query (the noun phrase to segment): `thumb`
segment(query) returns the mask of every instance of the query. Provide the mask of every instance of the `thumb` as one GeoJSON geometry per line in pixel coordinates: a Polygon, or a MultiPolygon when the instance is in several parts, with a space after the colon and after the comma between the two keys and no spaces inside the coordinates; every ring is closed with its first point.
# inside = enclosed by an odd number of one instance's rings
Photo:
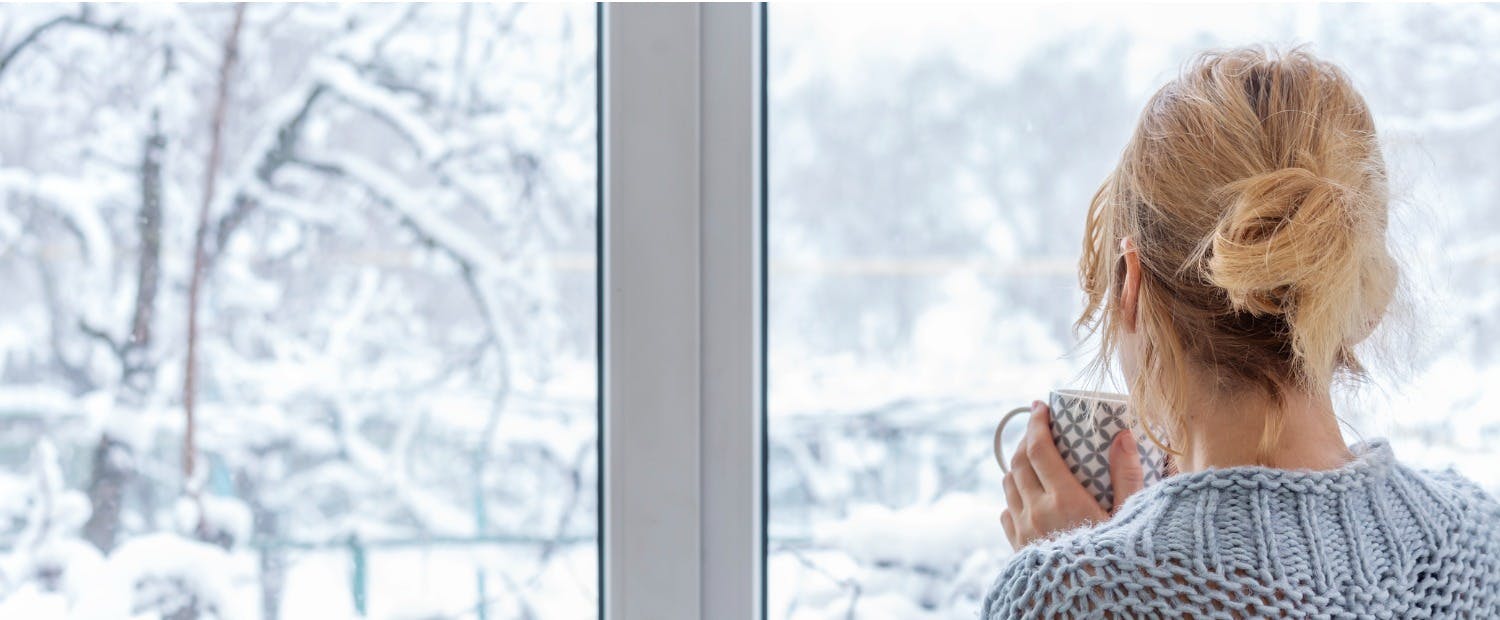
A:
{"type": "Polygon", "coordinates": [[[1144,476],[1136,442],[1130,430],[1126,429],[1118,433],[1112,443],[1110,450],[1109,464],[1114,496],[1114,506],[1116,510],[1124,504],[1127,498],[1143,488],[1144,484],[1144,476]]]}

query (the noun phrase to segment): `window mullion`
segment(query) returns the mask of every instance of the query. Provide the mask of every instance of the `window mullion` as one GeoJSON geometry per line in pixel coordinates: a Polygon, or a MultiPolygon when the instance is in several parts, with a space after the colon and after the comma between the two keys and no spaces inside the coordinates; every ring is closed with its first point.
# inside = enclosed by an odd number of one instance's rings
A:
{"type": "Polygon", "coordinates": [[[612,619],[759,618],[760,508],[760,345],[758,151],[759,5],[609,4],[603,9],[603,148],[604,511],[604,614],[612,619]]]}

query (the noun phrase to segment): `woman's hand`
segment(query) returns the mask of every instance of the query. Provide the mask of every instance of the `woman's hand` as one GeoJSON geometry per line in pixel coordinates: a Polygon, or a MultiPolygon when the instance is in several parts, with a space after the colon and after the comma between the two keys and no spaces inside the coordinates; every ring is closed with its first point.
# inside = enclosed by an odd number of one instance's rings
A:
{"type": "MultiPolygon", "coordinates": [[[[1014,548],[1018,550],[1034,541],[1058,532],[1105,521],[1109,516],[1070,471],[1054,443],[1050,430],[1050,412],[1047,405],[1038,401],[1033,403],[1025,438],[1013,458],[1003,481],[1007,504],[1001,519],[1006,536],[1014,548]]],[[[1135,442],[1128,429],[1118,434],[1110,448],[1109,460],[1116,507],[1122,505],[1127,497],[1143,487],[1143,476],[1135,442]]]]}

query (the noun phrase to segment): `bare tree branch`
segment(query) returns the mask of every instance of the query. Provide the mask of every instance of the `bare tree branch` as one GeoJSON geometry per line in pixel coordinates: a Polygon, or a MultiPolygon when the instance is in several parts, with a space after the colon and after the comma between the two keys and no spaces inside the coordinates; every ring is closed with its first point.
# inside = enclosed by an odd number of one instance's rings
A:
{"type": "Polygon", "coordinates": [[[80,318],[77,323],[79,331],[104,345],[118,358],[122,366],[125,364],[126,352],[128,345],[117,342],[111,335],[104,330],[91,324],[87,320],[80,318]]]}
{"type": "MultiPolygon", "coordinates": [[[[162,161],[165,149],[165,139],[161,124],[159,107],[153,107],[139,165],[141,203],[137,223],[141,247],[138,264],[136,298],[128,337],[122,342],[80,319],[79,330],[104,344],[115,354],[120,366],[124,399],[134,402],[145,399],[154,365],[145,353],[149,346],[160,276],[160,258],[163,188],[162,161]]],[[[105,551],[113,547],[126,486],[135,481],[137,472],[129,446],[115,438],[105,428],[93,453],[89,494],[92,509],[85,530],[91,542],[105,551]]],[[[162,73],[164,77],[173,70],[171,47],[165,47],[162,73]]]]}
{"type": "Polygon", "coordinates": [[[209,211],[212,205],[221,156],[223,127],[228,103],[231,77],[238,54],[239,35],[243,22],[245,3],[236,3],[233,21],[225,42],[224,57],[220,68],[217,91],[210,128],[210,148],[204,173],[205,179],[195,238],[192,273],[189,285],[186,364],[184,375],[183,402],[185,417],[183,468],[184,479],[191,482],[194,474],[195,452],[195,423],[197,322],[206,258],[205,244],[209,226],[209,211]]]}
{"type": "Polygon", "coordinates": [[[160,109],[153,109],[150,122],[151,132],[145,144],[141,167],[141,199],[140,216],[137,221],[141,248],[137,278],[137,296],[131,326],[129,343],[131,347],[143,347],[149,344],[151,337],[151,327],[159,279],[160,250],[162,229],[162,157],[166,141],[161,130],[160,109]]]}

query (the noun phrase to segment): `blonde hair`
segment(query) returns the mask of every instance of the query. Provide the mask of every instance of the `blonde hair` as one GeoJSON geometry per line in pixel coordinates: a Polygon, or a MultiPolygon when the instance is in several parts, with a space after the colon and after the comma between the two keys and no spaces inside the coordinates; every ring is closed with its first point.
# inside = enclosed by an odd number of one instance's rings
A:
{"type": "MultiPolygon", "coordinates": [[[[1116,169],[1102,182],[1089,207],[1079,274],[1088,304],[1075,325],[1080,331],[1101,335],[1096,366],[1106,367],[1118,345],[1121,287],[1125,272],[1120,239],[1133,239],[1142,269],[1136,325],[1144,345],[1139,372],[1128,385],[1133,410],[1151,441],[1170,449],[1171,438],[1182,432],[1191,380],[1212,379],[1219,394],[1256,390],[1279,404],[1290,389],[1326,396],[1337,373],[1364,374],[1351,347],[1367,336],[1384,313],[1396,286],[1397,271],[1386,245],[1387,179],[1371,113],[1343,71],[1299,47],[1285,52],[1249,47],[1201,53],[1150,99],[1116,169]]],[[[1284,419],[1273,412],[1265,420],[1259,448],[1263,457],[1276,442],[1284,419]]]]}

